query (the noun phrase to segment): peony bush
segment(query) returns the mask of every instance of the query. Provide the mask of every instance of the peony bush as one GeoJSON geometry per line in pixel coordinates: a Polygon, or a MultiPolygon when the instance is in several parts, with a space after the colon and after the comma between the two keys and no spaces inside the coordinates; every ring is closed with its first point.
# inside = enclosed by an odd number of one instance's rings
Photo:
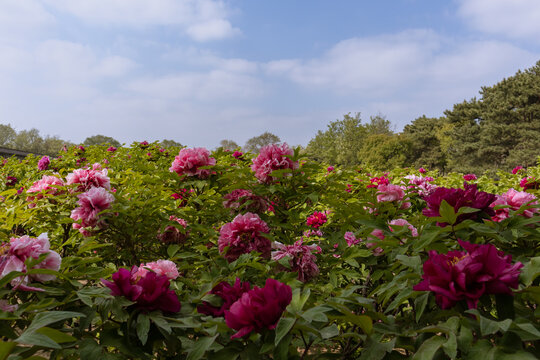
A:
{"type": "Polygon", "coordinates": [[[383,173],[305,161],[299,151],[284,144],[269,145],[256,154],[197,148],[163,148],[143,140],[128,147],[95,146],[66,148],[56,156],[6,159],[0,167],[0,359],[428,359],[535,359],[540,357],[540,231],[539,190],[540,167],[517,167],[511,172],[498,172],[494,178],[477,174],[442,174],[426,169],[396,169],[383,173]]]}

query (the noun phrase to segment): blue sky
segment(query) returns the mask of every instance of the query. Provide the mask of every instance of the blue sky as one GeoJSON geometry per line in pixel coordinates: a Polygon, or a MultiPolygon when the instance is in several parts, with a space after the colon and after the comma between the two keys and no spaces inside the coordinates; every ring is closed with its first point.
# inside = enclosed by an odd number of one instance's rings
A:
{"type": "Polygon", "coordinates": [[[78,143],[95,133],[111,136],[122,142],[171,139],[186,145],[214,148],[224,139],[231,139],[242,145],[249,138],[269,130],[291,145],[304,145],[329,123],[349,112],[361,112],[365,122],[371,115],[384,114],[398,130],[421,115],[440,116],[455,103],[477,96],[481,86],[489,86],[540,61],[540,0],[373,1],[271,0],[0,0],[0,123],[9,123],[18,130],[37,128],[44,135],[55,135],[78,143]]]}

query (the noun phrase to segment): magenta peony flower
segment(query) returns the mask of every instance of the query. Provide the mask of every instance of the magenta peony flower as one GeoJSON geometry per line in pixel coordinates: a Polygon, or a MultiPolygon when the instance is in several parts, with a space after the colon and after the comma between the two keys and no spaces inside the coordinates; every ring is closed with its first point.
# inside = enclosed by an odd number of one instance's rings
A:
{"type": "Polygon", "coordinates": [[[270,258],[271,246],[271,241],[260,234],[269,232],[269,228],[265,222],[260,219],[258,215],[249,212],[244,215],[239,215],[235,217],[233,221],[222,226],[220,230],[220,236],[218,242],[219,252],[224,255],[228,262],[234,261],[242,254],[249,253],[253,251],[260,252],[262,257],[266,258],[270,258]]]}
{"type": "Polygon", "coordinates": [[[512,174],[516,174],[525,168],[522,167],[524,166],[517,166],[512,170],[512,174]]]}
{"type": "Polygon", "coordinates": [[[243,294],[249,291],[251,287],[249,282],[242,282],[237,277],[235,283],[232,287],[228,282],[223,281],[216,285],[212,289],[208,294],[213,294],[219,296],[223,301],[220,307],[213,306],[209,303],[203,300],[203,304],[197,307],[197,311],[202,314],[209,315],[215,317],[223,317],[226,311],[230,309],[231,305],[237,301],[243,294]]]}
{"type": "Polygon", "coordinates": [[[317,229],[323,225],[327,222],[327,219],[326,212],[318,212],[316,210],[313,214],[308,217],[306,222],[308,226],[317,229]]]}
{"type": "Polygon", "coordinates": [[[426,170],[422,167],[418,169],[419,173],[423,174],[426,173],[426,170]]]}
{"type": "MultiPolygon", "coordinates": [[[[422,210],[422,212],[425,216],[432,217],[440,217],[439,208],[442,200],[445,200],[449,205],[453,207],[456,213],[462,207],[468,207],[477,209],[491,217],[496,214],[490,206],[496,199],[496,195],[476,190],[478,185],[465,183],[464,185],[465,189],[439,187],[431,194],[423,198],[427,203],[427,207],[422,210]]],[[[458,216],[456,223],[459,223],[467,219],[476,220],[479,216],[479,212],[463,214],[458,216]]],[[[446,223],[438,223],[439,226],[446,226],[446,223]]]]}
{"type": "Polygon", "coordinates": [[[223,207],[235,210],[244,209],[251,212],[265,212],[268,208],[268,202],[261,197],[254,194],[251,191],[243,189],[237,189],[224,196],[225,201],[223,203],[223,207]]]}
{"type": "Polygon", "coordinates": [[[522,187],[525,191],[531,189],[539,189],[540,187],[540,182],[535,179],[537,178],[533,177],[526,177],[520,180],[520,187],[522,187]]]}
{"type": "Polygon", "coordinates": [[[117,148],[113,146],[109,146],[111,147],[107,148],[107,151],[110,152],[114,152],[118,149],[117,148]]]}
{"type": "Polygon", "coordinates": [[[294,154],[293,150],[289,148],[288,143],[283,143],[281,146],[273,144],[262,147],[258,156],[252,160],[251,168],[259,182],[264,183],[270,183],[276,179],[271,176],[272,170],[289,169],[293,170],[299,168],[299,163],[291,160],[291,158],[294,154]]]}
{"type": "MultiPolygon", "coordinates": [[[[489,206],[494,207],[500,205],[509,205],[510,208],[503,208],[495,210],[495,216],[491,217],[493,221],[499,222],[509,217],[509,209],[511,209],[515,211],[525,204],[534,205],[538,204],[534,195],[523,191],[519,192],[511,188],[505,193],[501,195],[497,195],[497,199],[489,206]]],[[[534,214],[539,212],[539,208],[527,208],[520,215],[525,216],[523,217],[531,218],[534,214]]]]}
{"type": "Polygon", "coordinates": [[[158,275],[157,273],[149,271],[139,278],[134,278],[133,274],[137,274],[138,268],[134,265],[131,270],[122,268],[112,275],[112,281],[101,279],[102,283],[111,289],[112,296],[124,296],[129,300],[136,303],[136,307],[145,311],[161,310],[162,312],[176,313],[180,311],[181,305],[175,292],[169,289],[170,285],[169,279],[164,275],[158,275]]]}
{"type": "Polygon", "coordinates": [[[12,176],[7,176],[6,186],[14,186],[18,181],[18,179],[16,177],[12,176]]]}
{"type": "Polygon", "coordinates": [[[157,238],[162,242],[166,244],[173,243],[180,244],[184,243],[189,235],[189,231],[187,230],[188,224],[185,220],[172,215],[171,214],[169,220],[177,222],[184,230],[180,230],[177,226],[167,225],[163,232],[158,232],[157,238]]]}
{"type": "Polygon", "coordinates": [[[38,169],[41,171],[47,170],[50,163],[50,160],[48,156],[43,156],[38,162],[38,169]]]}
{"type": "Polygon", "coordinates": [[[280,318],[283,313],[292,300],[292,290],[289,286],[273,279],[267,279],[264,288],[257,287],[243,294],[236,302],[231,305],[230,309],[225,311],[225,319],[227,326],[237,331],[230,339],[240,338],[254,331],[259,332],[266,328],[269,329],[275,329],[280,318]]]}
{"type": "Polygon", "coordinates": [[[331,172],[334,171],[335,168],[333,166],[329,166],[328,168],[327,166],[327,172],[331,172]]]}
{"type": "Polygon", "coordinates": [[[365,187],[369,188],[377,188],[381,185],[388,185],[389,183],[389,179],[385,176],[384,175],[380,177],[374,177],[370,179],[370,184],[365,187]]]}
{"type": "Polygon", "coordinates": [[[232,155],[234,157],[237,159],[238,159],[243,156],[243,153],[239,151],[235,151],[232,155]]]}
{"type": "Polygon", "coordinates": [[[148,141],[143,141],[139,143],[139,146],[143,149],[148,147],[149,145],[148,141]]]}
{"type": "MultiPolygon", "coordinates": [[[[43,254],[48,254],[42,261],[33,267],[35,269],[47,269],[57,271],[60,269],[61,261],[60,255],[54,251],[50,250],[50,243],[46,233],[44,233],[35,238],[31,238],[27,235],[17,238],[11,238],[9,245],[3,244],[0,248],[0,279],[13,271],[27,272],[25,261],[30,258],[37,259],[43,254]]],[[[27,285],[30,280],[42,282],[54,280],[57,276],[48,274],[32,274],[27,276],[19,276],[11,281],[11,285],[15,288],[31,291],[43,291],[42,289],[28,286],[27,285]]]]}
{"type": "Polygon", "coordinates": [[[87,191],[94,187],[99,187],[104,188],[110,190],[110,180],[108,176],[108,170],[106,169],[101,170],[101,166],[98,163],[94,164],[92,169],[79,169],[75,170],[71,173],[66,176],[67,183],[68,185],[75,184],[79,184],[76,191],[81,192],[87,191]]]}
{"type": "Polygon", "coordinates": [[[285,245],[278,242],[274,242],[272,247],[277,250],[272,252],[272,259],[277,261],[285,257],[290,258],[289,262],[292,272],[297,272],[299,281],[306,282],[313,278],[319,274],[319,269],[316,264],[316,256],[312,254],[312,251],[318,250],[316,245],[303,245],[302,240],[298,240],[292,245],[285,245]]]}
{"type": "Polygon", "coordinates": [[[216,162],[215,158],[210,157],[210,152],[204,148],[185,148],[180,150],[179,155],[176,156],[174,161],[169,169],[171,172],[175,172],[179,175],[196,176],[200,178],[207,178],[210,174],[210,169],[200,169],[203,167],[214,166],[216,162]]]}
{"type": "Polygon", "coordinates": [[[93,227],[97,226],[102,227],[105,225],[103,221],[99,219],[99,213],[109,208],[115,197],[104,188],[100,187],[92,187],[88,191],[77,196],[79,200],[77,203],[79,206],[71,212],[71,218],[76,221],[81,221],[81,224],[73,224],[73,228],[78,229],[82,232],[81,229],[85,227],[93,227]]]}
{"type": "Polygon", "coordinates": [[[429,258],[423,265],[424,272],[422,281],[412,288],[417,291],[434,291],[437,304],[443,309],[451,308],[459,301],[466,300],[468,308],[476,308],[479,298],[485,294],[505,294],[514,295],[510,289],[518,287],[518,279],[522,265],[520,261],[512,265],[512,255],[505,255],[490,244],[478,245],[459,240],[458,242],[467,251],[451,251],[446,254],[439,254],[435,251],[429,251],[429,258]]]}
{"type": "Polygon", "coordinates": [[[478,180],[477,179],[477,178],[475,174],[465,174],[467,175],[463,175],[463,179],[466,181],[478,180]]]}

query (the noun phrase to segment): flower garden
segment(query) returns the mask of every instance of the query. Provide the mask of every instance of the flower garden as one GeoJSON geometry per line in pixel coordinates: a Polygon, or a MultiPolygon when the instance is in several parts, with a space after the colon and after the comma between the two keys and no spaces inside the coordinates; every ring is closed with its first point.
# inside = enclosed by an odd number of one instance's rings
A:
{"type": "Polygon", "coordinates": [[[265,146],[258,155],[199,148],[160,148],[157,143],[141,142],[128,147],[80,146],[65,150],[56,158],[30,156],[23,160],[6,159],[0,167],[0,360],[7,359],[380,359],[536,359],[540,357],[540,224],[540,167],[516,167],[512,173],[499,172],[496,178],[455,173],[444,176],[428,169],[400,169],[378,174],[366,169],[344,169],[309,161],[285,144],[265,146]]]}

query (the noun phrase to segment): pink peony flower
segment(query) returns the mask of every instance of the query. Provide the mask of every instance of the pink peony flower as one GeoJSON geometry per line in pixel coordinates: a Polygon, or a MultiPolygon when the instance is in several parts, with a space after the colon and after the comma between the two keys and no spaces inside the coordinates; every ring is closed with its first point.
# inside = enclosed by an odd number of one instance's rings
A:
{"type": "Polygon", "coordinates": [[[537,178],[533,177],[526,177],[520,180],[520,187],[522,187],[525,191],[531,189],[539,189],[540,187],[540,182],[535,179],[537,178]]]}
{"type": "Polygon", "coordinates": [[[353,232],[347,232],[344,234],[344,238],[346,241],[348,246],[350,247],[354,245],[358,244],[363,240],[359,238],[356,238],[353,232]]]}
{"type": "Polygon", "coordinates": [[[291,158],[294,154],[293,150],[289,148],[288,143],[283,143],[281,146],[273,144],[262,147],[258,156],[252,160],[252,164],[251,168],[259,182],[264,183],[270,183],[276,179],[270,175],[275,170],[279,170],[288,169],[293,170],[299,168],[299,163],[291,160],[291,158]]]}
{"type": "MultiPolygon", "coordinates": [[[[65,185],[63,181],[56,176],[52,176],[44,175],[41,180],[35,181],[25,193],[30,194],[36,193],[35,195],[26,197],[26,201],[31,202],[44,198],[44,194],[57,195],[63,192],[57,188],[65,185]]],[[[36,205],[32,203],[30,207],[34,207],[36,205]]]]}
{"type": "Polygon", "coordinates": [[[426,196],[431,194],[438,186],[429,183],[435,180],[431,177],[424,177],[412,175],[408,175],[403,178],[408,180],[407,188],[408,188],[410,192],[418,193],[421,196],[426,196]]]}
{"type": "Polygon", "coordinates": [[[87,191],[94,187],[99,187],[104,188],[110,190],[110,180],[108,176],[108,170],[106,169],[101,170],[101,166],[98,163],[94,164],[92,169],[79,169],[75,170],[71,173],[66,176],[67,184],[70,185],[75,184],[79,184],[76,191],[81,192],[87,191]]]}
{"type": "Polygon", "coordinates": [[[520,262],[513,264],[511,255],[506,255],[490,244],[478,245],[459,240],[459,244],[467,251],[451,251],[446,254],[439,254],[433,250],[429,251],[429,258],[423,265],[424,272],[422,281],[412,288],[417,291],[434,291],[437,304],[443,309],[451,308],[459,301],[466,300],[468,308],[476,308],[479,298],[485,294],[506,294],[513,295],[511,288],[517,288],[520,270],[524,265],[520,262]]]}
{"type": "Polygon", "coordinates": [[[377,188],[381,185],[388,185],[389,183],[389,179],[385,176],[384,175],[380,177],[374,177],[370,179],[370,184],[365,187],[369,188],[377,188]]]}
{"type": "Polygon", "coordinates": [[[111,289],[112,296],[124,296],[129,300],[136,303],[135,306],[144,311],[160,310],[164,312],[172,313],[176,313],[180,311],[181,305],[175,292],[169,288],[170,284],[169,279],[164,275],[158,275],[157,273],[149,271],[139,278],[133,276],[139,269],[134,265],[131,270],[122,268],[112,275],[112,281],[101,279],[102,283],[111,289]]]}
{"type": "Polygon", "coordinates": [[[230,309],[231,305],[237,301],[243,294],[249,291],[251,287],[249,282],[243,282],[237,277],[235,283],[232,287],[228,282],[223,281],[216,285],[212,289],[208,294],[212,294],[218,296],[222,299],[222,304],[218,308],[203,300],[203,304],[197,307],[197,311],[202,314],[209,315],[216,317],[223,317],[226,311],[230,309]]]}
{"type": "Polygon", "coordinates": [[[316,264],[316,256],[311,253],[316,250],[316,245],[303,245],[302,240],[298,240],[292,245],[285,245],[278,242],[274,242],[272,247],[277,250],[272,252],[272,259],[277,261],[285,257],[290,258],[289,262],[292,272],[297,272],[299,281],[306,282],[313,278],[319,274],[319,270],[316,264]]]}
{"type": "Polygon", "coordinates": [[[329,166],[328,168],[327,166],[327,172],[331,172],[334,171],[335,168],[333,166],[329,166]]]}
{"type": "Polygon", "coordinates": [[[48,156],[43,156],[38,162],[38,169],[41,171],[47,170],[50,163],[50,160],[48,156]]]}
{"type": "MultiPolygon", "coordinates": [[[[377,202],[381,203],[382,202],[388,202],[401,201],[404,199],[405,195],[404,191],[400,186],[391,184],[383,184],[378,185],[377,190],[377,202]]],[[[407,201],[403,201],[400,207],[402,209],[406,209],[410,207],[411,203],[407,201]]]]}
{"type": "MultiPolygon", "coordinates": [[[[489,206],[493,208],[498,205],[509,205],[511,208],[503,208],[495,210],[495,214],[492,218],[493,221],[499,222],[509,217],[509,210],[511,209],[515,211],[520,209],[520,207],[527,204],[532,205],[538,204],[534,195],[523,191],[519,192],[511,188],[505,193],[501,195],[497,195],[497,199],[489,206]]],[[[539,208],[526,208],[520,215],[525,216],[523,217],[531,218],[534,214],[539,212],[539,208]]]]}
{"type": "Polygon", "coordinates": [[[386,239],[383,231],[379,229],[375,229],[370,233],[371,237],[368,237],[367,241],[366,242],[366,246],[369,250],[373,248],[373,255],[375,256],[379,256],[383,254],[384,250],[380,247],[377,246],[378,240],[376,239],[382,240],[386,239]]]}
{"type": "Polygon", "coordinates": [[[243,293],[241,297],[231,305],[230,309],[225,311],[225,320],[228,327],[237,331],[230,339],[240,338],[254,331],[259,332],[266,328],[274,330],[282,314],[290,303],[292,299],[292,290],[289,286],[273,279],[267,279],[264,287],[260,288],[256,287],[248,292],[243,293]]]}
{"type": "Polygon", "coordinates": [[[207,178],[210,174],[210,170],[200,168],[203,167],[214,166],[216,162],[215,158],[211,158],[208,150],[204,148],[185,148],[180,150],[179,155],[176,156],[174,161],[169,169],[171,172],[175,172],[179,175],[194,176],[201,178],[207,178]]]}
{"type": "Polygon", "coordinates": [[[396,219],[389,222],[389,227],[390,231],[394,232],[394,227],[393,229],[392,225],[401,226],[407,226],[410,231],[411,231],[411,235],[414,237],[418,237],[418,233],[417,229],[406,220],[404,219],[396,219]]]}
{"type": "Polygon", "coordinates": [[[76,221],[81,221],[81,224],[73,224],[73,228],[78,229],[82,232],[80,229],[87,227],[93,227],[97,226],[102,227],[105,225],[103,221],[99,219],[99,213],[109,208],[115,197],[104,188],[100,187],[93,187],[86,192],[78,195],[78,207],[71,212],[71,218],[76,221]]]}
{"type": "MultiPolygon", "coordinates": [[[[57,271],[60,269],[61,261],[60,255],[54,251],[50,250],[50,243],[46,233],[44,233],[35,238],[31,238],[27,235],[17,238],[11,238],[9,245],[3,244],[0,248],[0,279],[13,271],[22,272],[27,272],[25,261],[30,258],[37,259],[43,254],[48,254],[40,263],[34,265],[33,269],[47,269],[57,271]]],[[[43,291],[42,289],[28,286],[27,285],[30,280],[42,282],[54,280],[57,276],[49,274],[32,274],[25,276],[19,276],[11,281],[11,285],[15,288],[31,291],[43,291]]]]}
{"type": "Polygon", "coordinates": [[[218,242],[219,252],[224,255],[228,262],[234,261],[242,254],[249,253],[253,251],[260,252],[264,258],[270,258],[271,244],[270,240],[261,235],[264,233],[269,233],[269,228],[265,222],[260,219],[258,215],[249,212],[244,215],[239,215],[235,217],[233,221],[222,226],[220,230],[220,236],[218,242]]]}
{"type": "Polygon", "coordinates": [[[422,167],[417,170],[422,174],[426,173],[426,170],[422,167]]]}
{"type": "Polygon", "coordinates": [[[166,276],[169,280],[173,280],[179,277],[179,273],[177,267],[175,263],[169,260],[158,260],[158,261],[146,263],[146,264],[142,263],[138,268],[137,271],[131,274],[133,281],[137,281],[143,277],[149,272],[153,272],[160,276],[162,275],[166,276]]]}
{"type": "Polygon", "coordinates": [[[477,180],[477,176],[474,174],[465,174],[467,175],[463,175],[463,179],[466,181],[468,181],[477,180]]]}
{"type": "Polygon", "coordinates": [[[107,151],[110,152],[114,152],[118,149],[117,148],[113,146],[109,146],[111,147],[107,148],[107,151]]]}
{"type": "Polygon", "coordinates": [[[225,201],[223,202],[223,206],[234,210],[238,210],[242,209],[247,210],[253,212],[265,212],[268,208],[268,202],[261,197],[254,194],[251,191],[243,189],[237,189],[224,196],[225,201]]]}
{"type": "Polygon", "coordinates": [[[317,229],[323,225],[327,222],[327,219],[326,212],[318,212],[316,210],[313,214],[308,217],[306,222],[308,226],[317,229]]]}

